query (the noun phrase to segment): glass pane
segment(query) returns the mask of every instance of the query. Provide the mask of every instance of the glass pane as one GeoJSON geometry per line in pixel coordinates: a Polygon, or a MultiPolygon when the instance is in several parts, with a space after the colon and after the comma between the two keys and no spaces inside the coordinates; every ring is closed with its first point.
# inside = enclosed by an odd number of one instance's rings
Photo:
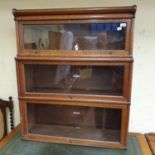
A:
{"type": "Polygon", "coordinates": [[[45,135],[52,136],[67,137],[85,139],[103,141],[111,141],[118,142],[120,141],[121,119],[122,111],[123,110],[119,109],[99,108],[91,107],[60,105],[37,104],[32,104],[28,103],[27,105],[28,121],[28,131],[29,133],[45,135]]]}
{"type": "Polygon", "coordinates": [[[125,44],[126,30],[127,24],[125,23],[90,23],[92,24],[84,23],[85,24],[79,23],[81,24],[62,24],[40,25],[24,25],[24,48],[26,49],[51,50],[71,50],[75,51],[82,50],[124,50],[125,48],[125,44]]]}
{"type": "Polygon", "coordinates": [[[24,65],[25,69],[26,89],[27,92],[37,92],[42,93],[40,92],[49,93],[61,93],[82,94],[87,94],[108,95],[122,95],[123,93],[123,82],[124,70],[124,66],[85,66],[63,65],[48,65],[30,64],[26,64],[24,65]]]}

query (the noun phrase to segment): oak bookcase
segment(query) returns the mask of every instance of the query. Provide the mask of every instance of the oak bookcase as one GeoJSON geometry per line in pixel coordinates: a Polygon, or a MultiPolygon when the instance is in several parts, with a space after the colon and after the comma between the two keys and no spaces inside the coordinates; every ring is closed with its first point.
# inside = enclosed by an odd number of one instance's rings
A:
{"type": "Polygon", "coordinates": [[[19,98],[22,129],[22,138],[26,140],[31,140],[71,144],[80,145],[102,147],[119,148],[126,148],[127,144],[128,125],[130,105],[131,87],[132,69],[133,59],[132,54],[133,40],[134,18],[135,18],[136,6],[129,6],[125,7],[88,8],[52,9],[27,9],[23,10],[13,9],[13,13],[16,25],[17,43],[17,55],[16,60],[19,98]]]}

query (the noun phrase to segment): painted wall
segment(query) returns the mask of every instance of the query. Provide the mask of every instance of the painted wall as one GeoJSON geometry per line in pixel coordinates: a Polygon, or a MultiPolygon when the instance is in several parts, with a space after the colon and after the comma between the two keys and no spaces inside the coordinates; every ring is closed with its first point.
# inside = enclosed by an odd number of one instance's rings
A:
{"type": "Polygon", "coordinates": [[[14,57],[16,56],[16,44],[15,27],[13,17],[11,12],[12,8],[16,8],[20,9],[27,8],[44,8],[81,7],[92,7],[113,6],[117,6],[132,5],[137,4],[138,8],[136,16],[135,30],[134,45],[134,66],[133,77],[132,98],[132,102],[130,120],[129,130],[136,132],[148,132],[155,131],[155,94],[154,96],[155,88],[155,0],[132,0],[128,1],[120,0],[115,1],[105,0],[91,0],[87,1],[81,0],[73,1],[75,0],[61,0],[59,4],[59,0],[27,0],[23,1],[19,0],[1,0],[0,3],[0,60],[0,97],[6,99],[7,99],[9,95],[13,96],[15,104],[15,123],[18,124],[20,120],[19,113],[17,91],[16,73],[14,57]]]}

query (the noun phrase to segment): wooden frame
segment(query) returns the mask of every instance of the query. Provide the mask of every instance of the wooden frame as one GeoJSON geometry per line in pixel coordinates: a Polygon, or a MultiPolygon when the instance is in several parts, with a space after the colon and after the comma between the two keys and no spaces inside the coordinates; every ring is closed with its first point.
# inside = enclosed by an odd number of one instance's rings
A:
{"type": "Polygon", "coordinates": [[[136,10],[136,6],[130,6],[128,7],[118,7],[96,8],[78,8],[70,9],[72,8],[64,9],[35,9],[19,10],[13,9],[13,13],[16,25],[17,43],[17,54],[16,61],[18,85],[18,92],[19,96],[21,117],[22,131],[22,139],[32,140],[54,142],[74,144],[81,145],[101,147],[120,148],[126,148],[127,144],[127,136],[131,96],[132,67],[133,61],[132,53],[133,47],[133,39],[134,21],[136,10]],[[55,103],[59,105],[85,106],[105,108],[107,107],[112,108],[118,108],[122,109],[121,134],[121,139],[119,143],[112,142],[98,141],[94,141],[86,139],[76,139],[68,137],[64,138],[57,136],[53,137],[44,135],[38,135],[29,133],[28,129],[27,112],[26,103],[36,103],[40,104],[47,103],[48,105],[52,105],[55,103]],[[24,68],[24,64],[31,64],[42,65],[40,64],[53,65],[61,64],[68,65],[72,65],[79,66],[77,65],[100,66],[124,66],[125,70],[123,76],[123,96],[106,95],[84,94],[74,94],[60,93],[26,92],[26,79],[24,68]],[[125,40],[124,45],[125,43],[125,48],[122,50],[112,49],[114,50],[103,50],[105,49],[91,51],[87,50],[76,50],[78,51],[60,49],[62,50],[40,49],[24,49],[24,25],[31,25],[62,24],[71,24],[75,23],[117,23],[126,23],[125,40]]]}
{"type": "Polygon", "coordinates": [[[130,28],[132,23],[132,20],[130,19],[121,19],[110,20],[108,19],[104,20],[102,19],[98,20],[94,19],[88,20],[73,20],[69,21],[67,20],[59,21],[51,19],[50,21],[35,21],[35,24],[34,21],[23,21],[18,24],[17,28],[19,32],[19,47],[20,49],[18,55],[21,56],[26,56],[24,57],[30,56],[34,57],[38,56],[42,57],[43,56],[49,57],[47,56],[56,57],[61,57],[59,58],[66,56],[64,57],[83,58],[83,57],[90,58],[95,58],[114,57],[125,57],[132,54],[130,49],[130,45],[129,43],[131,36],[131,32],[130,28]],[[66,24],[87,23],[93,23],[91,22],[96,23],[121,23],[119,22],[125,23],[127,24],[126,35],[125,45],[125,49],[123,50],[117,50],[117,52],[114,50],[92,50],[91,52],[88,50],[80,50],[77,52],[76,52],[72,50],[64,51],[66,50],[60,50],[59,52],[56,50],[49,50],[51,49],[45,50],[38,50],[24,49],[24,38],[23,40],[24,32],[24,25],[41,25],[48,24],[46,25],[57,24],[66,24]],[[65,55],[63,54],[65,51],[65,55]]]}
{"type": "Polygon", "coordinates": [[[103,102],[104,100],[108,101],[119,102],[123,102],[128,104],[130,101],[130,93],[128,90],[131,84],[130,83],[131,79],[130,75],[131,63],[125,62],[114,62],[116,61],[110,62],[94,62],[90,61],[86,62],[87,61],[82,62],[76,61],[78,62],[72,61],[61,61],[63,62],[55,61],[49,61],[49,63],[46,59],[46,61],[40,60],[39,61],[35,60],[17,60],[17,65],[19,69],[20,67],[20,73],[19,78],[21,86],[20,95],[20,97],[38,97],[42,98],[49,97],[52,99],[61,100],[59,99],[65,100],[69,100],[73,101],[80,100],[84,100],[88,102],[92,100],[100,102],[103,102]],[[26,81],[25,77],[24,66],[26,64],[39,64],[46,65],[44,64],[53,65],[57,64],[72,65],[82,65],[101,66],[123,66],[124,68],[124,74],[123,79],[124,77],[123,88],[123,93],[121,96],[105,95],[92,95],[94,94],[86,95],[70,94],[54,93],[45,93],[41,92],[39,93],[31,92],[27,92],[26,90],[26,86],[25,81],[26,81]]]}
{"type": "Polygon", "coordinates": [[[12,131],[14,127],[13,109],[13,104],[12,97],[9,97],[9,101],[4,100],[0,99],[0,109],[2,113],[3,117],[3,122],[4,120],[3,124],[4,122],[4,134],[2,138],[3,138],[7,135],[8,131],[7,120],[7,112],[6,114],[7,107],[9,109],[10,121],[10,126],[12,131]]]}
{"type": "Polygon", "coordinates": [[[155,133],[148,133],[146,134],[145,135],[146,139],[149,145],[151,151],[153,155],[155,154],[155,146],[154,148],[155,144],[155,133]]]}
{"type": "Polygon", "coordinates": [[[37,52],[37,56],[56,56],[63,57],[65,56],[61,53],[57,53],[57,51],[46,51],[42,55],[42,52],[38,50],[34,50],[33,52],[29,50],[23,50],[23,25],[26,24],[42,24],[63,23],[76,23],[107,22],[123,22],[127,23],[126,40],[126,46],[125,51],[118,51],[117,54],[113,51],[106,51],[104,54],[103,50],[98,52],[91,52],[87,51],[83,52],[84,51],[78,51],[78,53],[72,53],[68,51],[66,54],[66,57],[90,57],[106,57],[104,56],[111,57],[117,56],[120,57],[130,55],[132,55],[132,51],[131,47],[133,42],[129,40],[132,40],[132,36],[133,28],[131,25],[133,25],[135,16],[136,8],[136,6],[132,6],[130,7],[118,7],[96,8],[78,8],[70,9],[72,8],[66,9],[40,9],[36,10],[32,9],[26,10],[19,10],[13,9],[13,13],[15,18],[16,24],[16,30],[18,38],[17,43],[18,41],[18,55],[25,56],[35,56],[37,52]]]}
{"type": "Polygon", "coordinates": [[[127,121],[129,117],[129,107],[128,105],[118,104],[102,103],[103,104],[93,103],[94,102],[90,103],[75,102],[55,101],[43,101],[35,99],[36,100],[29,100],[31,101],[25,100],[20,100],[20,106],[21,116],[23,119],[22,124],[21,122],[22,131],[22,135],[23,139],[30,140],[37,140],[47,142],[54,142],[59,143],[72,144],[90,146],[100,147],[117,148],[126,148],[127,134],[128,134],[127,129],[128,131],[128,121],[127,121]],[[68,138],[63,137],[42,135],[33,133],[30,133],[28,129],[28,114],[26,105],[28,104],[38,104],[61,105],[79,106],[88,107],[96,107],[112,109],[121,109],[122,111],[121,124],[120,141],[118,142],[103,141],[95,140],[91,140],[75,138],[67,137],[68,138]]]}

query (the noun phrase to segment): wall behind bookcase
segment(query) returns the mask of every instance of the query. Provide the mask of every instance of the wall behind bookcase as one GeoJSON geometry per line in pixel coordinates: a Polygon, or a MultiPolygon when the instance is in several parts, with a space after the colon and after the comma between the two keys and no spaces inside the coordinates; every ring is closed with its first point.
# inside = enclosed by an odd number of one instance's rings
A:
{"type": "Polygon", "coordinates": [[[155,119],[154,115],[155,109],[155,94],[154,96],[155,88],[155,8],[155,0],[130,0],[126,1],[122,0],[113,1],[105,0],[91,0],[87,1],[79,0],[75,1],[71,0],[60,0],[60,4],[58,0],[21,0],[0,0],[0,18],[1,22],[0,27],[0,97],[6,99],[9,95],[13,96],[15,104],[15,122],[17,125],[20,121],[18,104],[17,89],[17,85],[15,65],[14,57],[16,56],[16,45],[15,26],[12,14],[12,8],[24,9],[25,8],[47,8],[86,7],[119,6],[132,5],[136,4],[138,7],[136,16],[134,44],[133,52],[135,61],[134,62],[133,77],[132,96],[132,100],[129,131],[140,132],[146,132],[155,131],[155,119]]]}

